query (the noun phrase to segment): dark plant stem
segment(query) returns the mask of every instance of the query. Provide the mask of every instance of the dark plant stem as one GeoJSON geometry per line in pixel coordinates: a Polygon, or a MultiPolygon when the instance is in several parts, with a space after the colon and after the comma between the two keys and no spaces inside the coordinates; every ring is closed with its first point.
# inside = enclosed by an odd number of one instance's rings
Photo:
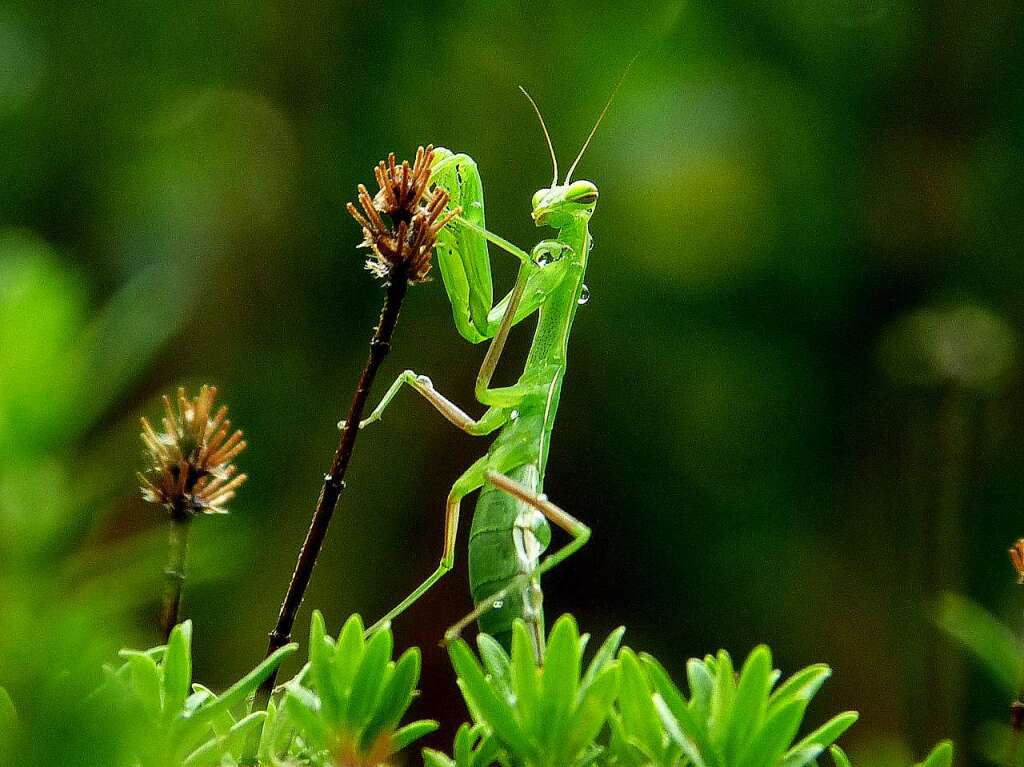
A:
{"type": "Polygon", "coordinates": [[[177,507],[172,513],[169,537],[169,558],[165,574],[165,585],[161,613],[161,626],[164,642],[168,640],[172,630],[178,623],[185,577],[185,568],[191,516],[177,507]]]}
{"type": "MultiPolygon", "coordinates": [[[[377,371],[390,350],[391,340],[408,286],[408,277],[404,271],[395,270],[390,277],[380,318],[370,343],[370,353],[359,379],[330,469],[326,475],[306,538],[300,550],[295,569],[282,604],[276,626],[270,634],[267,656],[289,642],[294,621],[308,585],[339,497],[345,486],[344,476],[350,461],[369,393],[377,371]]],[[[255,710],[265,710],[276,682],[276,669],[262,685],[257,693],[255,710]]]]}

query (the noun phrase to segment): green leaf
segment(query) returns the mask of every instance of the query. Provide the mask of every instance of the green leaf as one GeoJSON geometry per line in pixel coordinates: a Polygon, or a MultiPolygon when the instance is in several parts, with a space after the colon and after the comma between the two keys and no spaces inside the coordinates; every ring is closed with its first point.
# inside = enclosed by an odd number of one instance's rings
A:
{"type": "Polygon", "coordinates": [[[602,670],[615,656],[618,650],[625,631],[625,626],[620,626],[612,632],[602,644],[587,667],[580,685],[580,695],[584,694],[586,690],[602,670]]]}
{"type": "Polygon", "coordinates": [[[362,619],[357,613],[348,618],[343,627],[338,639],[334,655],[333,668],[334,685],[342,696],[347,695],[362,660],[365,649],[364,630],[362,619]]]}
{"type": "Polygon", "coordinates": [[[686,708],[672,711],[666,702],[659,694],[655,694],[653,700],[655,707],[670,738],[695,767],[714,767],[718,761],[713,758],[713,751],[707,734],[686,708]]]}
{"type": "Polygon", "coordinates": [[[787,767],[800,767],[817,758],[826,748],[832,744],[851,726],[857,721],[859,715],[855,712],[849,711],[837,715],[805,737],[787,753],[783,764],[787,767]],[[798,752],[812,753],[809,757],[798,756],[798,752]]]}
{"type": "Polygon", "coordinates": [[[369,720],[375,710],[384,680],[385,672],[393,652],[393,639],[390,629],[384,628],[375,633],[368,643],[359,668],[353,680],[351,692],[347,705],[344,719],[351,725],[361,726],[369,720]]]}
{"type": "Polygon", "coordinates": [[[619,666],[605,664],[605,668],[588,686],[581,699],[570,724],[565,752],[572,758],[576,757],[585,747],[593,743],[607,720],[619,691],[620,681],[619,666]]]}
{"type": "Polygon", "coordinates": [[[937,745],[922,762],[918,763],[915,767],[951,767],[953,756],[953,743],[949,740],[944,740],[937,745]]]}
{"type": "MultiPolygon", "coordinates": [[[[643,652],[640,657],[644,665],[645,671],[652,684],[654,691],[659,693],[673,711],[687,707],[687,703],[682,693],[674,683],[666,670],[653,656],[643,652]]],[[[691,705],[691,714],[693,710],[691,705]]]]}
{"type": "Polygon", "coordinates": [[[662,735],[664,730],[652,699],[652,692],[636,655],[628,648],[623,648],[619,655],[619,660],[621,671],[621,690],[618,703],[626,733],[650,759],[656,760],[663,747],[662,735]]]}
{"type": "Polygon", "coordinates": [[[422,756],[426,767],[456,767],[456,762],[451,759],[441,752],[427,748],[422,749],[422,756]]]}
{"type": "Polygon", "coordinates": [[[705,663],[698,659],[692,658],[687,663],[687,675],[691,698],[690,707],[694,714],[701,720],[707,720],[710,715],[711,698],[714,690],[715,680],[705,663]]]}
{"type": "Polygon", "coordinates": [[[511,675],[510,666],[511,662],[509,656],[501,645],[489,635],[481,632],[477,637],[478,650],[484,666],[491,678],[493,683],[507,696],[511,693],[511,675]]]}
{"type": "Polygon", "coordinates": [[[536,664],[533,645],[525,625],[522,621],[514,621],[513,628],[511,662],[512,689],[514,693],[517,707],[523,721],[531,722],[537,719],[538,702],[540,695],[540,672],[536,664]]]}
{"type": "Polygon", "coordinates": [[[754,649],[748,657],[741,671],[732,713],[730,730],[725,749],[725,762],[732,764],[745,747],[753,734],[763,723],[766,713],[772,667],[771,652],[766,646],[762,645],[754,649]]]}
{"type": "Polygon", "coordinates": [[[832,674],[831,668],[824,664],[816,664],[805,668],[793,675],[780,686],[771,696],[769,700],[769,713],[777,706],[784,704],[795,698],[809,701],[813,698],[824,683],[832,674]]]}
{"type": "Polygon", "coordinates": [[[549,637],[541,677],[540,718],[533,733],[548,744],[556,744],[565,740],[569,714],[575,702],[581,671],[581,659],[578,630],[575,621],[567,614],[557,620],[549,637]]]}
{"type": "Polygon", "coordinates": [[[392,729],[398,724],[411,702],[420,673],[420,654],[418,649],[412,648],[402,654],[381,694],[379,704],[361,739],[362,748],[368,748],[382,732],[392,729]]]}
{"type": "Polygon", "coordinates": [[[281,705],[282,709],[295,724],[304,737],[311,739],[316,743],[323,744],[326,738],[327,726],[320,715],[320,709],[319,700],[313,692],[292,681],[289,685],[281,705]]]}
{"type": "MultiPolygon", "coordinates": [[[[130,668],[132,689],[138,697],[147,716],[154,722],[159,720],[162,706],[162,696],[160,672],[156,663],[146,655],[134,655],[127,660],[130,668]]],[[[171,715],[178,713],[172,709],[171,715]]]]}
{"type": "Polygon", "coordinates": [[[777,707],[767,716],[763,725],[751,740],[738,762],[737,767],[769,767],[776,764],[786,751],[798,731],[808,703],[805,698],[795,697],[777,707]]]}
{"type": "Polygon", "coordinates": [[[431,720],[421,720],[409,724],[396,731],[391,742],[396,752],[402,750],[412,743],[428,734],[437,730],[439,726],[438,722],[431,720]]]}
{"type": "Polygon", "coordinates": [[[194,751],[184,760],[182,767],[214,767],[220,764],[231,743],[243,738],[265,719],[267,715],[265,711],[258,711],[250,714],[240,720],[231,727],[227,733],[209,741],[194,751]]]}
{"type": "Polygon", "coordinates": [[[337,688],[333,674],[334,669],[333,662],[335,648],[327,637],[324,617],[319,610],[314,610],[311,618],[309,647],[310,669],[312,680],[321,702],[321,714],[328,723],[336,724],[340,721],[341,697],[344,693],[337,688]]]}
{"type": "Polygon", "coordinates": [[[1013,631],[985,609],[973,602],[958,595],[947,593],[940,600],[935,621],[942,629],[969,649],[999,685],[1006,696],[1015,696],[1018,691],[1017,687],[1024,673],[1024,656],[1021,645],[1013,631]]]}
{"type": "Polygon", "coordinates": [[[198,723],[208,722],[222,713],[229,710],[242,701],[260,685],[284,659],[295,653],[298,648],[298,643],[291,643],[280,648],[268,657],[244,677],[233,685],[214,701],[207,705],[200,708],[188,718],[191,722],[198,723]]]}
{"type": "Polygon", "coordinates": [[[845,752],[837,745],[833,745],[828,748],[836,767],[852,767],[849,759],[845,752]]]}
{"type": "MultiPolygon", "coordinates": [[[[507,704],[499,698],[488,684],[476,659],[464,640],[457,640],[449,645],[449,655],[460,681],[466,701],[494,731],[497,736],[507,744],[510,749],[525,758],[536,758],[536,750],[526,736],[507,704]]],[[[516,659],[514,653],[513,665],[516,659]]]]}
{"type": "Polygon", "coordinates": [[[734,673],[731,658],[727,652],[720,650],[717,656],[715,675],[715,683],[712,695],[708,720],[708,729],[712,744],[720,751],[724,746],[729,732],[736,689],[734,679],[734,673]]]}
{"type": "Polygon", "coordinates": [[[169,638],[163,664],[164,682],[164,710],[170,717],[181,711],[190,690],[192,673],[191,654],[191,645],[192,623],[188,620],[174,627],[169,638]]]}

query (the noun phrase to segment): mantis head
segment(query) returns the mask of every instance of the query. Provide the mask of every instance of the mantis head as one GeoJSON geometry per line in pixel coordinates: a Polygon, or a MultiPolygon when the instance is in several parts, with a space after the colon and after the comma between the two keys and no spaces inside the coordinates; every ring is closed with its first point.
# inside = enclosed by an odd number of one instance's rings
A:
{"type": "Polygon", "coordinates": [[[558,162],[552,142],[539,107],[527,91],[520,86],[521,91],[533,107],[542,128],[552,161],[553,177],[550,186],[537,191],[532,200],[532,216],[537,226],[550,226],[557,229],[565,227],[581,217],[587,220],[593,213],[598,197],[598,189],[594,183],[586,180],[571,181],[573,172],[583,156],[612,103],[617,92],[636,58],[635,55],[620,78],[583,145],[569,169],[563,182],[559,183],[558,162]]]}
{"type": "Polygon", "coordinates": [[[550,226],[554,228],[561,228],[567,226],[575,219],[581,216],[589,219],[595,209],[598,196],[598,189],[594,183],[584,180],[578,180],[564,184],[554,184],[549,188],[539,189],[533,197],[531,215],[537,226],[550,226]]]}

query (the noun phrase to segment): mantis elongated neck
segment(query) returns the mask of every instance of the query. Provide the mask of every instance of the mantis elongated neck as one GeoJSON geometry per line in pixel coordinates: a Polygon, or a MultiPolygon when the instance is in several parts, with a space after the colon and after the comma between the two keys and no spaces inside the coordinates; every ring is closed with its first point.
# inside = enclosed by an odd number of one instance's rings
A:
{"type": "Polygon", "coordinates": [[[573,259],[573,270],[559,289],[550,295],[540,308],[533,346],[527,360],[527,368],[541,365],[548,366],[554,363],[564,369],[566,362],[568,339],[584,287],[584,277],[588,256],[590,238],[588,224],[588,217],[580,216],[558,231],[557,241],[570,247],[572,253],[563,257],[573,259]]]}

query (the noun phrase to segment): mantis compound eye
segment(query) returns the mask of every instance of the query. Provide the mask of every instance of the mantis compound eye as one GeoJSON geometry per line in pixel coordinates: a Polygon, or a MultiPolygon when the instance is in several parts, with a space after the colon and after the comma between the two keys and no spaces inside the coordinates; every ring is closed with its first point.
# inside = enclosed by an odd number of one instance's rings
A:
{"type": "Polygon", "coordinates": [[[598,196],[598,191],[596,186],[592,182],[580,180],[572,183],[569,187],[566,193],[566,200],[583,205],[591,205],[597,202],[598,196]]]}

